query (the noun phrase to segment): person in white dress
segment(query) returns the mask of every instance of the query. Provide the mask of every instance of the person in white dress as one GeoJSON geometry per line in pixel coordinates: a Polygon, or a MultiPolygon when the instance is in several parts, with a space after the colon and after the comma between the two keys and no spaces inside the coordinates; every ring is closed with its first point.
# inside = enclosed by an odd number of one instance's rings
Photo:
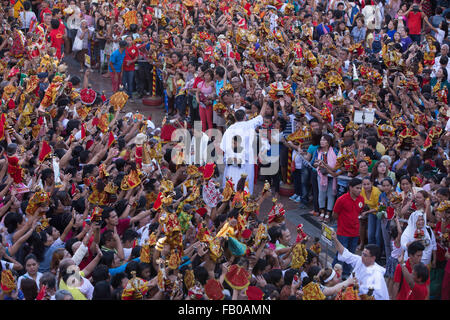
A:
{"type": "Polygon", "coordinates": [[[188,159],[187,164],[192,165],[205,165],[208,161],[208,154],[208,148],[209,138],[207,134],[201,131],[201,126],[199,127],[194,126],[193,134],[191,139],[189,148],[188,153],[188,159]]]}
{"type": "Polygon", "coordinates": [[[403,232],[401,238],[401,246],[404,251],[405,261],[408,259],[407,249],[409,244],[417,240],[422,240],[425,247],[422,258],[421,262],[427,265],[434,265],[436,262],[436,254],[437,246],[435,237],[434,233],[431,228],[427,226],[426,219],[426,215],[422,210],[418,210],[413,212],[410,216],[408,220],[408,224],[406,228],[403,232]]]}
{"type": "Polygon", "coordinates": [[[385,269],[376,263],[375,261],[380,252],[380,248],[376,245],[372,244],[366,245],[362,253],[362,257],[351,253],[338,241],[335,231],[332,235],[338,254],[338,260],[349,264],[353,269],[353,275],[357,278],[359,286],[359,294],[368,294],[369,289],[373,289],[373,295],[376,300],[390,300],[388,290],[385,279],[384,280],[385,269]]]}
{"type": "Polygon", "coordinates": [[[255,129],[263,124],[263,118],[267,106],[267,102],[265,102],[262,107],[259,115],[252,119],[245,122],[245,112],[242,110],[235,111],[235,115],[236,123],[232,124],[225,132],[220,143],[220,148],[224,153],[224,161],[225,167],[222,186],[225,186],[226,181],[226,177],[231,177],[235,187],[240,178],[242,173],[247,174],[249,193],[252,194],[254,185],[254,166],[256,162],[256,149],[253,145],[255,141],[256,135],[255,129]]]}

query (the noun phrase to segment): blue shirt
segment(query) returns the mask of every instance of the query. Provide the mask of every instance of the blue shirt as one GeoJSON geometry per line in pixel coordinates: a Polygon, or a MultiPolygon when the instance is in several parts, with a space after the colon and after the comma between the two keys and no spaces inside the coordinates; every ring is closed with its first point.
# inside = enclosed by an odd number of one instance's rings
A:
{"type": "MultiPolygon", "coordinates": [[[[128,263],[125,263],[118,267],[109,269],[109,273],[112,277],[113,276],[116,274],[123,272],[125,272],[126,267],[128,263]]],[[[135,261],[140,262],[140,257],[136,258],[131,261],[135,261]]]]}
{"type": "Polygon", "coordinates": [[[411,38],[408,36],[404,38],[401,38],[402,50],[402,52],[405,52],[407,50],[409,46],[412,42],[411,38]]]}
{"type": "Polygon", "coordinates": [[[396,32],[396,30],[388,30],[387,33],[389,37],[393,40],[394,39],[394,35],[396,32]]]}
{"type": "Polygon", "coordinates": [[[311,164],[313,164],[315,159],[313,159],[313,157],[319,147],[319,145],[313,145],[311,144],[308,148],[307,152],[312,155],[311,160],[311,164]]]}
{"type": "MultiPolygon", "coordinates": [[[[117,50],[113,52],[110,58],[110,62],[111,62],[116,72],[121,72],[122,65],[126,54],[125,50],[121,53],[119,49],[117,49],[117,50]]],[[[109,65],[109,71],[112,72],[114,72],[113,71],[109,65]]]]}
{"type": "Polygon", "coordinates": [[[319,37],[325,34],[330,32],[330,28],[328,26],[321,24],[320,24],[316,27],[316,31],[319,37]],[[326,30],[326,32],[324,31],[326,30]],[[324,29],[325,27],[325,30],[324,29]]]}
{"type": "Polygon", "coordinates": [[[38,271],[42,273],[51,271],[50,270],[50,266],[53,255],[53,254],[57,249],[66,247],[65,246],[65,244],[59,237],[51,246],[45,249],[44,258],[42,262],[39,265],[38,271]]]}

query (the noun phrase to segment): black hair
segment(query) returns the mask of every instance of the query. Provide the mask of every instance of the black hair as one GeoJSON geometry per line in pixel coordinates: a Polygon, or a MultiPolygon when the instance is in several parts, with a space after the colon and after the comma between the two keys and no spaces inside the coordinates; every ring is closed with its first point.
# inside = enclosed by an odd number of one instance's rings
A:
{"type": "Polygon", "coordinates": [[[267,282],[272,284],[275,285],[283,278],[283,274],[281,270],[279,269],[272,269],[267,273],[265,278],[267,282]]]}
{"type": "Polygon", "coordinates": [[[10,234],[11,234],[16,231],[17,228],[19,224],[23,222],[23,215],[17,212],[9,212],[6,216],[4,222],[5,227],[7,228],[7,232],[10,234]]]}
{"type": "Polygon", "coordinates": [[[450,195],[450,190],[448,188],[442,187],[444,188],[439,188],[436,192],[436,193],[448,198],[450,195]]]}
{"type": "Polygon", "coordinates": [[[93,282],[92,284],[94,285],[100,281],[109,280],[109,270],[107,266],[103,264],[98,264],[95,268],[92,273],[92,278],[93,282]]]}
{"type": "Polygon", "coordinates": [[[423,251],[425,250],[425,246],[423,244],[421,240],[416,240],[409,245],[407,249],[408,255],[408,256],[412,256],[416,254],[419,251],[423,251]]]}
{"type": "Polygon", "coordinates": [[[111,279],[110,283],[114,290],[120,287],[124,278],[127,278],[125,273],[123,271],[112,276],[111,279]]]}
{"type": "Polygon", "coordinates": [[[209,277],[208,272],[205,268],[201,266],[198,266],[194,268],[194,273],[195,279],[199,281],[203,286],[205,285],[209,277]]]}
{"type": "Polygon", "coordinates": [[[235,113],[235,117],[238,122],[241,121],[243,121],[245,117],[245,111],[239,109],[239,111],[238,109],[235,113]]]}
{"type": "Polygon", "coordinates": [[[140,257],[141,248],[143,247],[139,246],[134,246],[136,247],[132,248],[129,259],[131,260],[136,258],[140,257]]]}
{"type": "Polygon", "coordinates": [[[131,279],[132,277],[132,273],[134,270],[137,274],[139,263],[140,262],[134,261],[133,260],[129,262],[128,263],[125,268],[125,274],[126,274],[128,279],[131,279]]]}
{"type": "Polygon", "coordinates": [[[102,219],[104,220],[109,219],[111,212],[115,211],[114,210],[114,208],[110,207],[106,206],[108,207],[104,207],[102,213],[102,219]]]}
{"type": "Polygon", "coordinates": [[[73,250],[72,249],[73,244],[74,244],[79,241],[77,238],[70,238],[70,239],[66,241],[65,245],[65,249],[69,252],[69,254],[73,256],[74,254],[73,250]]]}
{"type": "Polygon", "coordinates": [[[38,294],[38,288],[36,282],[32,279],[26,278],[21,281],[21,285],[19,289],[21,290],[25,298],[25,300],[35,300],[38,294]]]}
{"type": "Polygon", "coordinates": [[[31,253],[27,255],[24,259],[24,265],[26,265],[27,261],[31,259],[36,260],[34,261],[38,262],[38,260],[35,254],[31,253]]]}
{"type": "Polygon", "coordinates": [[[23,4],[23,6],[25,11],[29,11],[30,10],[32,6],[30,2],[29,1],[25,1],[23,4]]]}
{"type": "Polygon", "coordinates": [[[388,182],[392,187],[394,183],[393,182],[391,178],[389,177],[385,177],[387,178],[382,179],[380,183],[381,184],[383,184],[383,182],[388,182]]]}
{"type": "Polygon", "coordinates": [[[84,150],[80,152],[79,157],[79,161],[81,164],[85,164],[87,163],[89,159],[90,151],[88,150],[84,150]]]}
{"type": "Polygon", "coordinates": [[[101,236],[100,238],[100,242],[99,244],[100,246],[104,246],[105,245],[107,241],[112,241],[110,240],[114,239],[114,231],[112,230],[105,230],[101,236]]]}
{"type": "Polygon", "coordinates": [[[56,276],[51,272],[44,272],[39,281],[39,286],[45,285],[48,289],[55,289],[56,287],[56,276]]]}
{"type": "Polygon", "coordinates": [[[349,186],[354,187],[361,184],[362,183],[361,179],[357,178],[352,178],[349,182],[349,186]]]}
{"type": "Polygon", "coordinates": [[[282,237],[282,231],[287,229],[285,225],[280,225],[282,226],[273,226],[267,230],[270,238],[270,242],[272,243],[276,243],[276,241],[282,237]]]}
{"type": "Polygon", "coordinates": [[[93,293],[92,300],[112,300],[112,294],[110,284],[108,281],[101,281],[95,284],[93,293]]]}
{"type": "Polygon", "coordinates": [[[102,251],[103,255],[99,263],[106,265],[108,268],[112,268],[112,267],[114,260],[114,252],[112,251],[102,251]]]}
{"type": "Polygon", "coordinates": [[[225,74],[225,69],[223,67],[219,66],[215,69],[215,73],[221,78],[223,78],[225,74]]]}
{"type": "Polygon", "coordinates": [[[58,29],[60,25],[60,21],[57,19],[51,19],[51,25],[52,29],[58,29]]]}
{"type": "Polygon", "coordinates": [[[263,272],[265,269],[267,265],[267,261],[264,259],[258,259],[258,260],[252,270],[253,274],[257,274],[257,272],[263,272]]]}
{"type": "Polygon", "coordinates": [[[364,248],[368,250],[370,252],[371,256],[376,258],[377,260],[380,254],[380,248],[375,244],[367,244],[364,248]]]}
{"type": "Polygon", "coordinates": [[[302,285],[303,287],[307,285],[308,284],[313,281],[314,277],[318,275],[321,270],[322,269],[318,266],[312,266],[307,273],[307,277],[305,277],[302,281],[302,285]]]}
{"type": "Polygon", "coordinates": [[[418,278],[424,283],[428,280],[429,276],[429,271],[427,266],[421,262],[417,263],[419,264],[414,265],[413,269],[416,273],[418,278]]]}
{"type": "Polygon", "coordinates": [[[122,240],[123,242],[127,241],[131,241],[139,237],[139,234],[134,230],[130,228],[124,231],[126,232],[123,233],[122,240]]]}
{"type": "Polygon", "coordinates": [[[284,274],[284,284],[287,285],[291,285],[293,281],[295,275],[299,273],[299,270],[297,269],[288,269],[284,274]]]}

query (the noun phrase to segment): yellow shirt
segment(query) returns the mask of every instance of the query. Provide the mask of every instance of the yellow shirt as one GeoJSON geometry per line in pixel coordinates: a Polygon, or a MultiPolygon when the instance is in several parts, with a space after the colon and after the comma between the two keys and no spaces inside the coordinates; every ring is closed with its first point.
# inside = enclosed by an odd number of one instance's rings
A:
{"type": "Polygon", "coordinates": [[[376,149],[376,151],[380,153],[382,156],[385,155],[386,149],[384,145],[379,142],[377,142],[376,149]]]}
{"type": "Polygon", "coordinates": [[[370,198],[368,199],[365,193],[365,191],[363,188],[360,195],[364,198],[365,204],[367,204],[368,205],[370,209],[376,209],[378,208],[379,198],[381,191],[376,187],[372,187],[370,198]]]}

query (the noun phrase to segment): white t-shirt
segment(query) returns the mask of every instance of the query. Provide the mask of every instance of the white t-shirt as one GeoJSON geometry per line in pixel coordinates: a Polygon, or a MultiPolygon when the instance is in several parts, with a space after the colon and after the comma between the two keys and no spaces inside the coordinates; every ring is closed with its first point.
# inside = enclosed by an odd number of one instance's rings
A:
{"type": "Polygon", "coordinates": [[[292,161],[295,161],[295,168],[298,169],[302,169],[303,167],[303,163],[299,154],[295,149],[292,153],[292,161]]]}
{"type": "Polygon", "coordinates": [[[88,300],[92,300],[93,293],[94,289],[94,287],[89,280],[83,277],[82,276],[83,282],[84,283],[80,286],[78,288],[83,295],[85,295],[88,300]]]}
{"type": "Polygon", "coordinates": [[[435,33],[435,37],[437,41],[438,41],[441,46],[442,44],[442,43],[445,37],[445,32],[443,30],[439,29],[437,29],[437,33],[435,33]]]}
{"type": "Polygon", "coordinates": [[[21,28],[24,29],[28,29],[32,20],[37,20],[35,13],[32,11],[22,11],[19,16],[22,22],[22,24],[21,28]]]}
{"type": "Polygon", "coordinates": [[[123,248],[124,255],[124,259],[127,260],[128,260],[129,256],[130,256],[133,249],[134,248],[123,248]]]}
{"type": "Polygon", "coordinates": [[[14,265],[12,265],[14,264],[3,260],[0,260],[2,268],[2,270],[13,270],[14,265]]]}
{"type": "MultiPolygon", "coordinates": [[[[20,289],[21,287],[21,281],[24,279],[34,279],[27,273],[18,278],[17,287],[18,288],[20,289]]],[[[39,290],[39,283],[41,276],[42,278],[42,274],[41,272],[37,272],[36,280],[35,281],[39,290]]]]}

